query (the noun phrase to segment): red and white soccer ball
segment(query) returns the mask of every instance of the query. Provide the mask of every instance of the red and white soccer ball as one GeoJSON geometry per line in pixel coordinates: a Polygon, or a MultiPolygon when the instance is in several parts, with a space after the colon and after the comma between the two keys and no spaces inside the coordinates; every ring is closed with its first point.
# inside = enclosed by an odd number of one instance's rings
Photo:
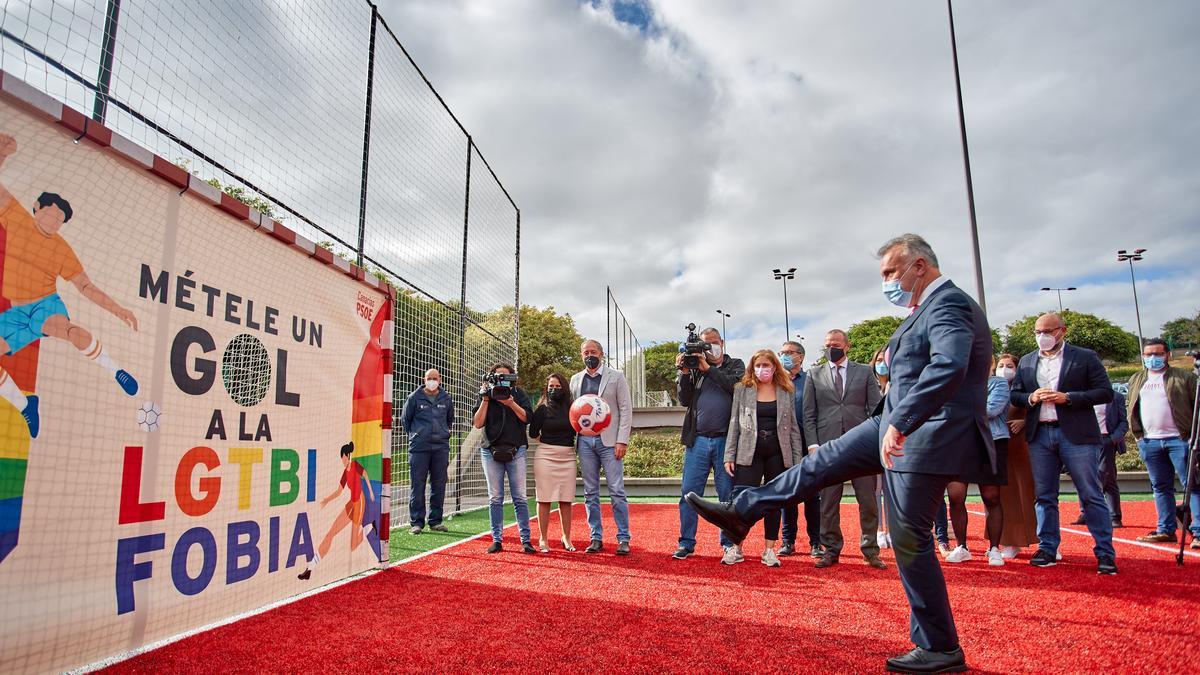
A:
{"type": "Polygon", "coordinates": [[[597,395],[583,395],[574,401],[569,412],[569,419],[572,426],[581,436],[597,436],[611,424],[611,414],[610,405],[597,395]]]}

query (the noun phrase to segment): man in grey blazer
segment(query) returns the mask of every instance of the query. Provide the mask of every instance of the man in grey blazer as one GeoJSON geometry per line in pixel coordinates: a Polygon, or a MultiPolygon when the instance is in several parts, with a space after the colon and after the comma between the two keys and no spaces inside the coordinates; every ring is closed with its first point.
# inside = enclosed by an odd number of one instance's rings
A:
{"type": "Polygon", "coordinates": [[[628,555],[630,538],[627,496],[624,487],[623,459],[632,429],[632,409],[630,387],[623,373],[603,364],[603,348],[597,340],[588,339],[581,344],[581,354],[586,368],[571,377],[570,388],[574,398],[589,394],[599,395],[610,407],[612,420],[599,436],[577,436],[577,447],[581,472],[584,483],[585,505],[591,540],[585,553],[597,553],[603,550],[602,523],[599,490],[601,468],[606,477],[613,515],[617,530],[617,555],[628,555]]]}
{"type": "MultiPolygon", "coordinates": [[[[826,333],[824,344],[827,362],[812,369],[806,380],[803,398],[804,418],[804,431],[809,453],[817,451],[818,447],[839,437],[871,416],[880,401],[881,395],[872,367],[850,361],[847,355],[850,345],[846,331],[835,329],[826,333]]],[[[858,505],[861,530],[860,548],[868,565],[878,569],[885,569],[886,565],[880,558],[877,537],[879,518],[878,506],[874,495],[876,480],[874,476],[864,476],[853,479],[852,485],[858,505]]],[[[844,488],[843,482],[826,487],[821,493],[821,543],[825,551],[816,564],[816,568],[827,568],[838,563],[844,540],[840,527],[840,506],[844,488]]]]}

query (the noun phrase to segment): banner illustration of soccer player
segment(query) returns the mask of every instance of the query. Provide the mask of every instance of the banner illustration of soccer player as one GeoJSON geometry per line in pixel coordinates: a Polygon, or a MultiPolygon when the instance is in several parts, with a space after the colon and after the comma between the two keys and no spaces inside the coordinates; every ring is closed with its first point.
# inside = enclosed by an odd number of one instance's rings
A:
{"type": "Polygon", "coordinates": [[[375,493],[369,480],[364,480],[366,472],[363,466],[351,458],[355,445],[351,442],[341,446],[340,456],[344,469],[337,488],[319,502],[322,508],[342,494],[344,489],[349,488],[350,496],[342,511],[336,517],[319,545],[317,553],[297,577],[302,580],[309,580],[312,570],[328,554],[335,536],[348,526],[351,526],[350,539],[350,551],[356,550],[373,529],[373,523],[369,522],[363,524],[366,502],[363,497],[363,488],[366,488],[371,500],[375,501],[375,493]]]}
{"type": "MultiPolygon", "coordinates": [[[[71,321],[66,307],[57,291],[57,279],[61,277],[74,285],[81,295],[117,317],[135,331],[139,325],[133,312],[115,301],[92,281],[70,245],[58,232],[74,216],[69,202],[58,194],[43,191],[31,212],[26,211],[11,192],[0,181],[0,225],[4,230],[3,281],[0,293],[13,305],[0,314],[0,354],[14,355],[43,337],[53,337],[70,343],[84,356],[109,370],[122,390],[131,397],[137,393],[138,385],[132,375],[118,366],[105,348],[88,329],[71,321]]],[[[25,396],[6,370],[0,369],[0,396],[19,410],[28,427],[30,438],[37,438],[40,430],[39,398],[35,395],[25,396]]],[[[11,136],[0,132],[0,169],[8,157],[17,152],[17,141],[11,136]]]]}

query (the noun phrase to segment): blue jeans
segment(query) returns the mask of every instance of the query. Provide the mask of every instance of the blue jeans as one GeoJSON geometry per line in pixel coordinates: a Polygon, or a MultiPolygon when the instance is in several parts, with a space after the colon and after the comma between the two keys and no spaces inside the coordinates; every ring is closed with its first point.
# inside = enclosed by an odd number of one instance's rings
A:
{"type": "MultiPolygon", "coordinates": [[[[723,502],[730,501],[733,484],[733,478],[725,471],[724,462],[726,438],[697,436],[693,446],[686,448],[684,459],[681,495],[679,504],[680,532],[678,544],[682,548],[695,549],[698,517],[695,511],[683,498],[690,491],[704,497],[709,471],[713,473],[718,499],[723,502]]],[[[722,547],[732,546],[732,542],[721,532],[719,540],[722,547]]]]}
{"type": "Polygon", "coordinates": [[[410,451],[409,458],[411,482],[409,502],[410,524],[417,527],[440,525],[443,519],[443,508],[449,459],[449,445],[438,448],[429,448],[418,451],[410,451]],[[425,489],[427,478],[430,484],[430,496],[427,522],[426,515],[425,489]]]}
{"type": "MultiPolygon", "coordinates": [[[[1175,484],[1177,475],[1181,485],[1187,480],[1187,460],[1188,450],[1186,442],[1178,437],[1166,439],[1145,439],[1138,441],[1139,453],[1146,465],[1151,482],[1158,519],[1157,532],[1172,534],[1177,530],[1175,484]]],[[[1200,536],[1200,490],[1193,490],[1190,497],[1192,518],[1190,529],[1195,536],[1200,536]]]]}
{"type": "Polygon", "coordinates": [[[522,446],[517,451],[514,459],[506,464],[492,460],[492,452],[486,448],[481,449],[482,463],[488,486],[489,506],[489,516],[493,540],[501,542],[504,517],[503,508],[503,488],[504,476],[508,477],[510,491],[522,543],[529,543],[531,535],[528,504],[526,494],[526,447],[522,446]]]}
{"type": "Polygon", "coordinates": [[[1116,557],[1112,542],[1112,515],[1101,488],[1099,465],[1101,448],[1099,444],[1074,444],[1058,428],[1044,426],[1039,426],[1033,439],[1028,445],[1035,490],[1035,506],[1039,547],[1052,555],[1056,554],[1061,541],[1058,500],[1060,467],[1065,467],[1075,485],[1088,529],[1094,540],[1094,552],[1096,556],[1116,557]]]}
{"type": "Polygon", "coordinates": [[[602,540],[602,523],[599,491],[600,483],[600,471],[602,467],[607,481],[613,516],[617,529],[617,543],[630,541],[628,506],[624,484],[623,461],[615,458],[615,448],[608,446],[604,446],[599,436],[580,436],[578,442],[579,461],[584,485],[585,505],[591,540],[602,540]]]}

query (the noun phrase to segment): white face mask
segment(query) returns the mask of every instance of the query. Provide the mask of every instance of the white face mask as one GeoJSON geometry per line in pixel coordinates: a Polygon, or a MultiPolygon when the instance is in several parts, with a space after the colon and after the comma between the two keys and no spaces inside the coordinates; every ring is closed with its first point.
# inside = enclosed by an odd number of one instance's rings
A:
{"type": "Polygon", "coordinates": [[[710,343],[710,350],[711,360],[718,361],[722,359],[723,352],[721,344],[717,343],[710,343]]]}
{"type": "Polygon", "coordinates": [[[1001,366],[996,369],[996,375],[1010,382],[1015,378],[1016,370],[1014,367],[1008,366],[1001,366]]]}
{"type": "Polygon", "coordinates": [[[1057,341],[1053,334],[1037,334],[1035,338],[1040,350],[1044,352],[1050,351],[1056,346],[1057,341]]]}
{"type": "Polygon", "coordinates": [[[435,379],[429,379],[425,381],[425,386],[428,391],[435,391],[439,388],[440,382],[435,379]]]}

